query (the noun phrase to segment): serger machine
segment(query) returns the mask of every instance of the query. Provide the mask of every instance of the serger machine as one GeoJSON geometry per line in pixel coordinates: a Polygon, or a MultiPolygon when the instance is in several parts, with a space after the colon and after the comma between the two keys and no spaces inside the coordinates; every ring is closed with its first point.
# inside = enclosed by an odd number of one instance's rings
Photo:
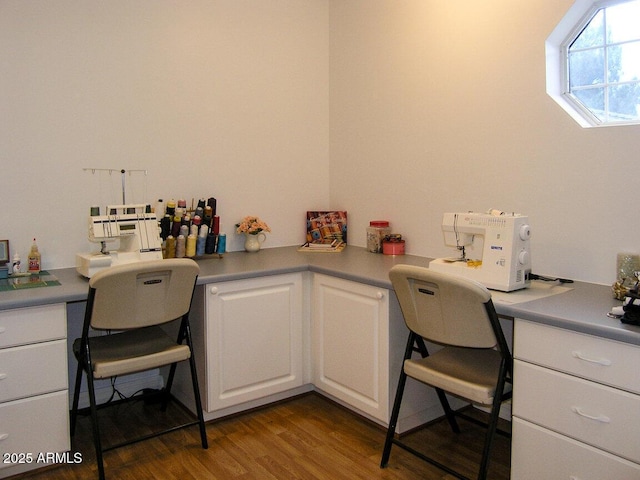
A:
{"type": "Polygon", "coordinates": [[[460,253],[459,257],[437,259],[430,262],[429,268],[438,271],[463,276],[477,281],[488,288],[507,292],[527,288],[530,283],[531,262],[530,247],[530,229],[527,217],[519,214],[509,214],[498,211],[491,211],[487,213],[445,213],[443,217],[442,228],[446,245],[454,246],[460,253]],[[482,251],[481,258],[471,259],[467,258],[468,251],[477,249],[482,251]]]}
{"type": "Polygon", "coordinates": [[[146,212],[146,205],[131,204],[123,205],[107,206],[108,215],[93,215],[89,217],[89,241],[101,244],[101,251],[92,253],[80,253],[76,255],[76,268],[79,273],[88,278],[102,269],[117,265],[142,261],[162,259],[162,246],[157,218],[155,213],[146,212]],[[108,251],[106,244],[113,241],[120,241],[117,250],[108,251]]]}

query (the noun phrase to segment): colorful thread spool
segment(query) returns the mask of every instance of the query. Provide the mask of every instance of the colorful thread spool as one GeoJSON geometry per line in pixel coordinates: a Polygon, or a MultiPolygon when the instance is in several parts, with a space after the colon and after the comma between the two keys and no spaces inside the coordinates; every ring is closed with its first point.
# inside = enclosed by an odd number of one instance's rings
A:
{"type": "Polygon", "coordinates": [[[181,217],[177,216],[173,217],[173,222],[171,230],[171,235],[175,237],[177,237],[180,233],[181,221],[181,217]]]}
{"type": "Polygon", "coordinates": [[[205,254],[206,238],[206,236],[199,236],[197,237],[196,246],[196,255],[200,256],[205,254]]]}
{"type": "Polygon", "coordinates": [[[165,258],[175,258],[176,250],[176,240],[174,236],[170,235],[169,235],[166,240],[165,245],[165,258]]]}
{"type": "Polygon", "coordinates": [[[221,232],[218,236],[217,248],[217,252],[218,254],[222,254],[226,253],[226,234],[221,232]]]}
{"type": "Polygon", "coordinates": [[[205,253],[207,254],[211,254],[215,253],[215,251],[216,235],[211,233],[207,235],[206,239],[205,248],[205,253]]]}
{"type": "Polygon", "coordinates": [[[194,235],[189,235],[186,240],[186,243],[185,256],[191,258],[195,256],[196,252],[196,236],[194,235]]]}
{"type": "Polygon", "coordinates": [[[176,246],[176,250],[175,257],[178,258],[183,258],[185,257],[186,245],[186,240],[184,236],[185,235],[180,235],[177,237],[176,246]]]}

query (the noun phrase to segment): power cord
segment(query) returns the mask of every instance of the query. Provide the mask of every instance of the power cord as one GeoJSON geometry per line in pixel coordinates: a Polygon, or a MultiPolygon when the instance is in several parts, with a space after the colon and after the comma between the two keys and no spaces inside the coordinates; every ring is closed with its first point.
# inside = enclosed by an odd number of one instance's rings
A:
{"type": "Polygon", "coordinates": [[[573,280],[569,279],[559,278],[555,278],[547,277],[531,273],[529,275],[529,279],[534,280],[538,280],[550,282],[558,281],[560,283],[573,283],[573,280]]]}

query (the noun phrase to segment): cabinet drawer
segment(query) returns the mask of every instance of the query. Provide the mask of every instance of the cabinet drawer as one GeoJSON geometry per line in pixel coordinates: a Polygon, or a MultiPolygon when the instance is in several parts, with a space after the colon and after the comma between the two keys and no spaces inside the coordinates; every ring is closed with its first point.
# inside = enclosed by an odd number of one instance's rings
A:
{"type": "Polygon", "coordinates": [[[0,348],[43,341],[66,338],[66,307],[64,303],[44,306],[31,307],[0,311],[0,348]]]}
{"type": "Polygon", "coordinates": [[[539,366],[516,360],[514,366],[513,415],[628,459],[635,462],[640,462],[640,428],[640,396],[551,370],[539,366]]]}
{"type": "MultiPolygon", "coordinates": [[[[63,391],[0,404],[0,452],[3,454],[18,453],[22,454],[31,453],[35,463],[38,453],[45,452],[62,452],[70,449],[68,407],[68,391],[63,391]]],[[[11,466],[10,463],[0,462],[0,469],[11,466]]]]}
{"type": "Polygon", "coordinates": [[[513,418],[512,426],[513,432],[511,478],[519,480],[564,479],[598,480],[605,479],[628,480],[637,480],[640,476],[640,465],[628,461],[595,448],[517,418],[513,418]]]}
{"type": "Polygon", "coordinates": [[[46,342],[9,348],[0,350],[0,402],[61,390],[67,388],[67,347],[65,339],[46,342]]]}
{"type": "Polygon", "coordinates": [[[514,337],[514,354],[516,358],[548,367],[640,394],[640,376],[636,373],[640,362],[640,347],[557,328],[516,319],[514,337]]]}

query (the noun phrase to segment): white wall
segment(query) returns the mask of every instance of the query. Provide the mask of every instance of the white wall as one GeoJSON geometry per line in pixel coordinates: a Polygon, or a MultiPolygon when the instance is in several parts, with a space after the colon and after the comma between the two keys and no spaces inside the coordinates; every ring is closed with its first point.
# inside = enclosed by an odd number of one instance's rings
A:
{"type": "Polygon", "coordinates": [[[0,162],[2,173],[0,238],[7,238],[25,257],[32,236],[37,236],[46,269],[74,265],[74,253],[92,248],[86,238],[86,217],[90,204],[117,201],[118,184],[83,171],[83,167],[145,169],[149,173],[137,187],[144,199],[216,196],[231,250],[241,249],[240,239],[231,234],[235,222],[248,213],[262,216],[274,230],[264,247],[302,242],[306,209],[339,208],[349,210],[350,244],[365,245],[365,227],[371,219],[390,219],[395,231],[405,235],[409,253],[431,256],[450,254],[439,233],[442,212],[496,208],[528,214],[531,222],[534,272],[610,284],[615,277],[615,254],[619,251],[640,251],[640,222],[635,221],[635,165],[640,149],[640,127],[582,129],[545,94],[544,41],[571,4],[571,0],[347,0],[55,0],[0,0],[0,162]]]}
{"type": "Polygon", "coordinates": [[[3,188],[0,236],[25,258],[33,236],[38,239],[45,269],[75,265],[75,253],[97,248],[87,241],[87,218],[91,204],[120,203],[120,175],[84,173],[83,167],[147,170],[147,176],[131,173],[128,201],[147,202],[161,198],[194,198],[216,196],[230,250],[242,249],[240,238],[232,234],[234,224],[246,215],[257,214],[267,221],[273,230],[264,247],[303,242],[306,210],[329,207],[328,118],[328,3],[324,1],[271,0],[109,0],[0,0],[0,159],[3,188]]]}
{"type": "Polygon", "coordinates": [[[494,208],[526,214],[531,218],[533,272],[607,284],[614,282],[617,251],[640,252],[640,225],[636,211],[636,168],[640,146],[640,126],[582,129],[545,94],[545,40],[571,5],[571,0],[488,0],[481,2],[466,0],[332,0],[330,11],[331,199],[333,206],[348,208],[352,243],[365,244],[364,230],[371,219],[389,219],[394,230],[406,236],[408,252],[428,256],[452,255],[452,251],[444,246],[440,229],[441,214],[446,211],[483,211],[494,208]]]}

